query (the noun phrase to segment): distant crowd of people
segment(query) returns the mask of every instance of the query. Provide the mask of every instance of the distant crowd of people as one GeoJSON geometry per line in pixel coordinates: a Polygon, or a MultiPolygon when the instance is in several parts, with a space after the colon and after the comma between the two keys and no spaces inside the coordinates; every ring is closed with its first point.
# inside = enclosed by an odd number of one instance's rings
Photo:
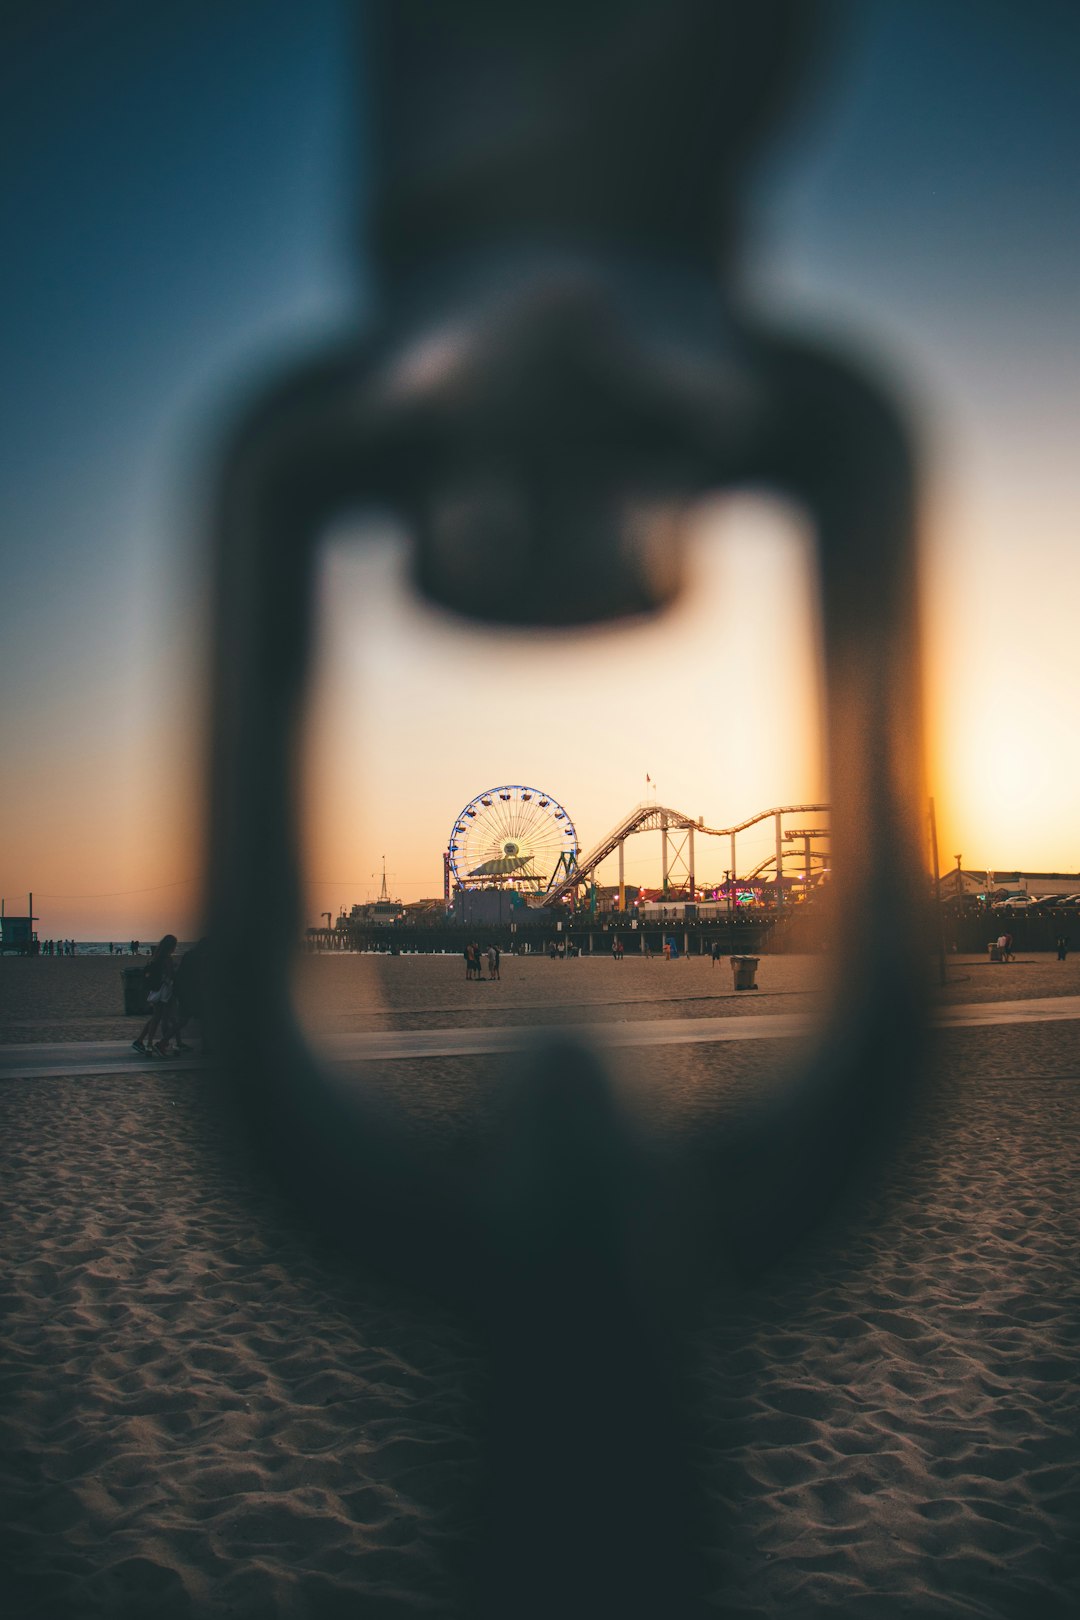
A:
{"type": "MultiPolygon", "coordinates": [[[[143,979],[149,1015],[139,1035],[132,1043],[133,1050],[141,1055],[160,1058],[187,1052],[193,1049],[182,1037],[193,1021],[201,1023],[203,1016],[207,941],[202,939],[176,959],[177,937],[167,933],[154,949],[143,971],[143,979]]],[[[204,1032],[202,1032],[202,1052],[208,1051],[204,1032]]]]}
{"type": "MultiPolygon", "coordinates": [[[[27,940],[21,949],[21,954],[37,957],[56,957],[63,956],[74,957],[78,952],[78,942],[74,939],[47,939],[41,942],[35,934],[31,939],[27,940]]],[[[143,947],[139,940],[132,939],[127,946],[110,942],[107,947],[108,954],[137,956],[142,954],[143,947]]],[[[152,947],[146,946],[147,954],[152,954],[152,947]]]]}

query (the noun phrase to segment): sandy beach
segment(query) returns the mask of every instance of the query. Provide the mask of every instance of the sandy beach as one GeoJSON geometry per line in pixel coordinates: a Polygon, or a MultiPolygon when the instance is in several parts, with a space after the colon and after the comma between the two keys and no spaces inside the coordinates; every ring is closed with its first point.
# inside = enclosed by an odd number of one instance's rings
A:
{"type": "MultiPolygon", "coordinates": [[[[255,1185],[219,1126],[210,1069],[149,1068],[132,1055],[130,1072],[0,1082],[4,1176],[3,1497],[5,1611],[19,1620],[104,1616],[322,1617],[462,1613],[459,1577],[475,1514],[476,1409],[488,1370],[464,1316],[306,1245],[287,1206],[255,1185]]],[[[945,1030],[937,1040],[930,1117],[842,1231],[810,1243],[751,1288],[716,1299],[693,1343],[697,1373],[686,1395],[709,1512],[710,1604],[738,1620],[897,1619],[902,1615],[1064,1620],[1080,1612],[1080,1019],[945,1030]]],[[[465,984],[460,958],[312,957],[299,963],[297,1003],[314,1038],[351,1031],[755,1016],[814,1005],[826,965],[819,959],[763,957],[755,993],[736,994],[725,962],[504,959],[501,983],[465,984]]],[[[0,1040],[10,1046],[131,1040],[137,1020],[123,1018],[117,960],[0,960],[0,1040]]],[[[629,1056],[655,1134],[675,1151],[717,1094],[754,1086],[794,1056],[790,1039],[662,1047],[629,1056]]],[[[424,1129],[467,1137],[497,1098],[502,1059],[444,1058],[390,1063],[385,1081],[424,1129]]],[[[1005,965],[952,957],[942,1001],[962,1005],[1080,995],[1080,961],[1033,957],[1005,965]]]]}

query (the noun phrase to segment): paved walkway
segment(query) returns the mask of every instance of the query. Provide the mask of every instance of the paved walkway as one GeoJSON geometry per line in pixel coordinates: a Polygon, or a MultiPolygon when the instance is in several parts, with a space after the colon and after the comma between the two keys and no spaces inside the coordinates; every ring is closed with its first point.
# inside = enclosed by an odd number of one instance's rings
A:
{"type": "MultiPolygon", "coordinates": [[[[348,1064],[374,1060],[456,1057],[516,1051],[542,1038],[579,1036],[604,1047],[641,1047],[782,1038],[802,1034],[813,1026],[810,1013],[748,1014],[743,1016],[645,1020],[569,1025],[528,1025],[343,1034],[326,1037],[319,1045],[329,1061],[348,1064]]],[[[171,1071],[202,1068],[204,1061],[197,1056],[150,1060],[134,1052],[128,1044],[111,1041],[0,1045],[0,1079],[81,1077],[162,1069],[171,1071]]],[[[1080,1020],[1080,996],[955,1005],[939,1009],[934,1022],[943,1028],[1080,1020]]]]}

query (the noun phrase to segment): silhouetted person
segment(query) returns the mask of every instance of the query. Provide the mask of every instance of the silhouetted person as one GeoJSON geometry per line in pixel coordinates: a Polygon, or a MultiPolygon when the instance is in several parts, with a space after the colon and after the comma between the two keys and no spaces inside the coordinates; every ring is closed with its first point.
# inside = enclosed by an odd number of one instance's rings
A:
{"type": "Polygon", "coordinates": [[[134,1051],[148,1055],[166,1056],[168,1042],[158,1038],[171,999],[173,984],[173,955],[177,942],[176,936],[167,933],[160,941],[143,972],[143,981],[151,1011],[143,1030],[132,1044],[134,1051]]]}

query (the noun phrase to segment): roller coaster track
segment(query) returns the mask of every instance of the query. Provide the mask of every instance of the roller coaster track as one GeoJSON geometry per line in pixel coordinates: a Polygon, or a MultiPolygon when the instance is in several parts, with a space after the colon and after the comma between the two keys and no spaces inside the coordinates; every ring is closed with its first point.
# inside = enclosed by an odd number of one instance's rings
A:
{"type": "MultiPolygon", "coordinates": [[[[543,898],[543,904],[557,903],[586,881],[600,864],[627,838],[635,833],[656,830],[692,830],[714,837],[731,837],[769,819],[794,814],[821,813],[830,810],[827,804],[800,804],[769,809],[729,828],[716,828],[704,825],[703,821],[671,808],[649,803],[639,803],[585,856],[577,862],[571,875],[547,891],[543,898]]],[[[770,857],[757,870],[762,869],[774,857],[770,857]]]]}

